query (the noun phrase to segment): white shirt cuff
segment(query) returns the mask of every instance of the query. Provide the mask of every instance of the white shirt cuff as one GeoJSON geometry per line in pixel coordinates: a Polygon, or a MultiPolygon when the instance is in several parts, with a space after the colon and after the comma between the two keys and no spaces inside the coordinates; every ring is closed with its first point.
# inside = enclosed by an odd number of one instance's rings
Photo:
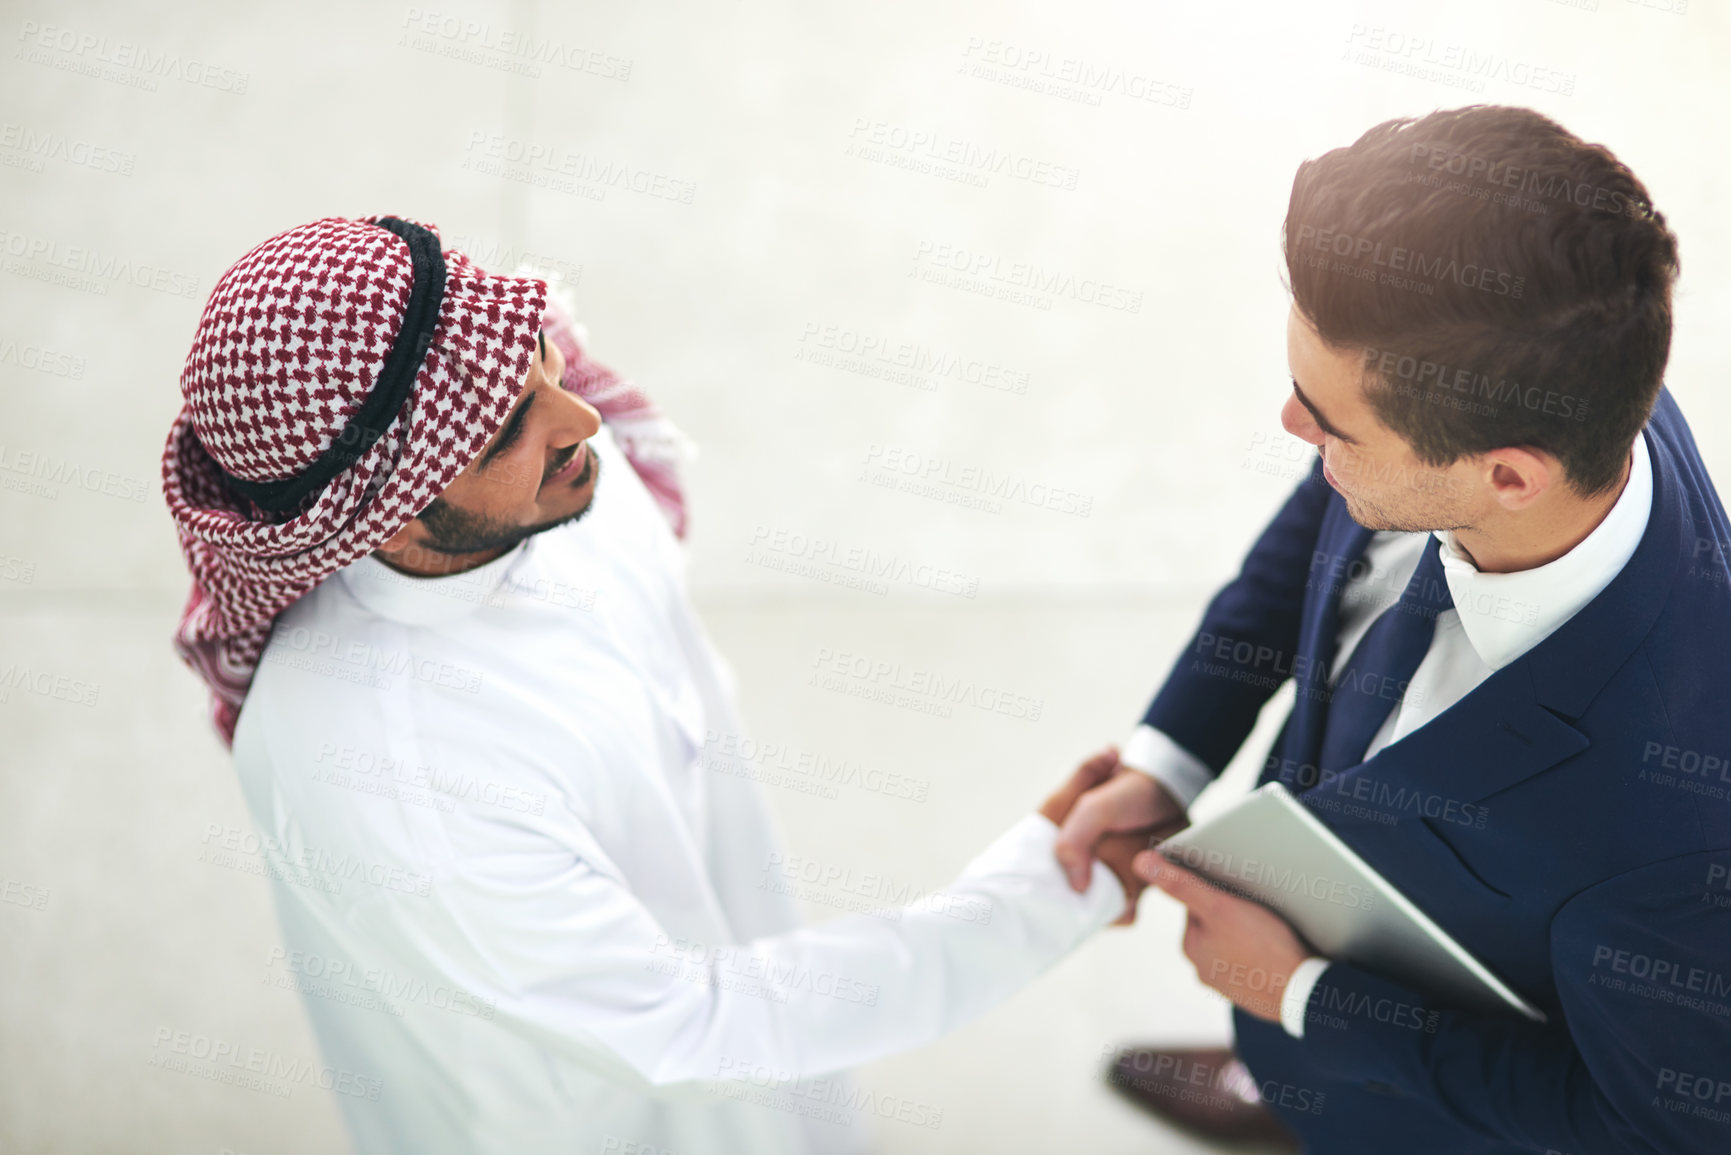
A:
{"type": "Polygon", "coordinates": [[[1215,779],[1212,771],[1202,762],[1161,731],[1144,724],[1139,726],[1121,748],[1119,760],[1122,764],[1152,777],[1165,786],[1184,807],[1188,808],[1198,794],[1215,779]]]}
{"type": "Polygon", "coordinates": [[[1322,957],[1310,957],[1299,964],[1290,975],[1282,1000],[1280,1018],[1282,1026],[1292,1038],[1303,1039],[1307,1006],[1315,985],[1330,964],[1330,960],[1322,957]]]}

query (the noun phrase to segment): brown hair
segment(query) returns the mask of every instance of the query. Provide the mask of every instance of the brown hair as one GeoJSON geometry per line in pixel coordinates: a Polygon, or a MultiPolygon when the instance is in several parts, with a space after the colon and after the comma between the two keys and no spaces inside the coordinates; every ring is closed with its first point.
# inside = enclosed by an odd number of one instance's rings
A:
{"type": "Polygon", "coordinates": [[[1662,382],[1671,336],[1671,290],[1679,269],[1676,240],[1637,177],[1602,145],[1587,144],[1533,109],[1474,106],[1378,123],[1352,144],[1301,163],[1294,180],[1282,237],[1288,284],[1298,308],[1329,346],[1363,351],[1365,393],[1378,417],[1433,467],[1506,445],[1536,448],[1557,457],[1575,490],[1588,496],[1616,485],[1633,439],[1646,422],[1662,382]]]}

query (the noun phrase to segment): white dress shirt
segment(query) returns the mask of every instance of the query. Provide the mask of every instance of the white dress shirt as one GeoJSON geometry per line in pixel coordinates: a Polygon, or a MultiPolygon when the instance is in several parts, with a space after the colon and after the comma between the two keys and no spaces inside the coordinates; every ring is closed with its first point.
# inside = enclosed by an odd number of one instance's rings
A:
{"type": "Polygon", "coordinates": [[[788,874],[757,782],[716,769],[707,737],[741,734],[727,669],[711,647],[684,591],[682,552],[647,492],[605,429],[589,442],[602,467],[592,510],[580,521],[534,538],[480,569],[436,580],[404,576],[370,557],[333,576],[280,617],[239,721],[234,757],[272,879],[285,945],[270,961],[302,996],[361,1153],[781,1153],[859,1150],[866,1128],[940,1127],[942,1110],[910,1086],[864,1091],[837,1071],[930,1041],[1001,1001],[1123,910],[1123,890],[1101,863],[1085,896],[1072,893],[1053,857],[1055,827],[1037,814],[1022,819],[968,865],[950,888],[901,908],[798,927],[788,874]]]}
{"type": "MultiPolygon", "coordinates": [[[[1544,565],[1511,573],[1481,573],[1456,546],[1449,531],[1434,531],[1454,607],[1438,615],[1431,644],[1403,694],[1366,749],[1365,760],[1437,717],[1495,672],[1527,653],[1583,608],[1614,579],[1638,547],[1651,511],[1653,477],[1644,433],[1633,442],[1629,475],[1621,494],[1598,526],[1566,554],[1544,565]]],[[[1362,566],[1354,567],[1340,594],[1336,655],[1329,675],[1336,678],[1378,615],[1396,602],[1417,568],[1426,543],[1425,532],[1380,531],[1368,542],[1362,566]]],[[[1214,777],[1204,764],[1162,732],[1142,724],[1122,747],[1121,762],[1156,777],[1187,807],[1214,777]]],[[[1305,1009],[1316,981],[1326,968],[1326,960],[1310,959],[1290,977],[1282,1006],[1282,1024],[1291,1035],[1302,1038],[1305,1009]]]]}

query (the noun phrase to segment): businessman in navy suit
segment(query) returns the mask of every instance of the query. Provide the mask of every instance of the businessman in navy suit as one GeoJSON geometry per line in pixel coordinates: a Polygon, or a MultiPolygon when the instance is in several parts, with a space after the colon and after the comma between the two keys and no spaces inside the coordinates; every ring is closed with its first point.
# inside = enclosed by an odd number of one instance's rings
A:
{"type": "MultiPolygon", "coordinates": [[[[1527,109],[1480,106],[1389,122],[1298,168],[1285,223],[1290,390],[1282,425],[1318,449],[1318,459],[1208,608],[1105,783],[1082,797],[1064,825],[1059,859],[1078,872],[1105,832],[1169,828],[1236,752],[1277,687],[1294,682],[1295,700],[1260,779],[1281,782],[1360,855],[1545,1016],[1546,1022],[1461,1009],[1388,975],[1316,956],[1277,916],[1144,852],[1137,868],[1190,909],[1183,947],[1202,980],[1234,1002],[1235,1049],[1249,1076],[1209,1078],[1224,1098],[1265,1105],[1314,1155],[1731,1152],[1731,529],[1680,408],[1664,388],[1677,243],[1639,180],[1609,152],[1527,109]]],[[[1144,1099],[1161,1110],[1160,1079],[1184,1054],[1133,1051],[1145,1060],[1144,1099]]],[[[1247,1116],[1186,1114],[1162,1112],[1224,1135],[1247,1116]]]]}

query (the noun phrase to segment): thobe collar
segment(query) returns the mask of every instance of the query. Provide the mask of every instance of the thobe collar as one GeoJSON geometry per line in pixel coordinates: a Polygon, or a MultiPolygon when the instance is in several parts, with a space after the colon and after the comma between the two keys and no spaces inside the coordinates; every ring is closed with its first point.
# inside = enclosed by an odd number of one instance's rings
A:
{"type": "Polygon", "coordinates": [[[1642,540],[1651,511],[1654,484],[1644,430],[1633,442],[1630,472],[1622,493],[1599,525],[1567,553],[1545,565],[1510,573],[1481,573],[1454,544],[1452,531],[1436,530],[1446,580],[1467,639],[1484,664],[1494,671],[1512,663],[1548,637],[1600,593],[1624,567],[1642,540]]]}
{"type": "Polygon", "coordinates": [[[363,557],[336,575],[350,594],[368,610],[388,620],[416,626],[444,624],[469,615],[484,604],[497,604],[508,581],[533,554],[535,539],[529,537],[499,557],[470,571],[438,577],[411,576],[393,569],[371,554],[363,557]]]}

